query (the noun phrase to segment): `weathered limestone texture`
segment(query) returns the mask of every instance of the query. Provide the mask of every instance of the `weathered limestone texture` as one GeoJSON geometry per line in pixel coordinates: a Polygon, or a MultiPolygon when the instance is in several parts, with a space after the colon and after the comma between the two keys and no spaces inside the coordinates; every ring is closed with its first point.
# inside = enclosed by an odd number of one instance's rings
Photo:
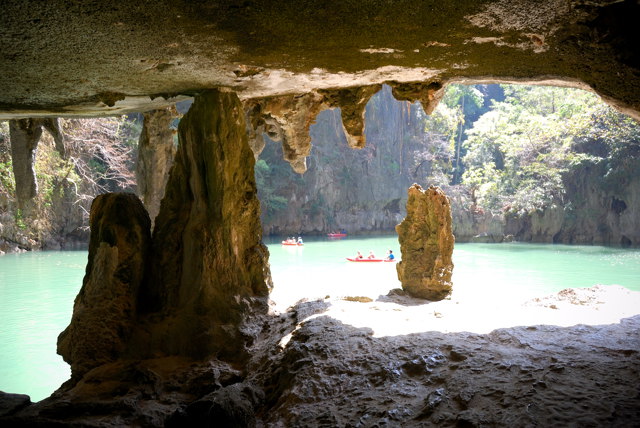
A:
{"type": "Polygon", "coordinates": [[[412,296],[436,301],[444,299],[451,293],[452,287],[451,279],[453,267],[452,256],[455,238],[452,233],[452,224],[451,210],[448,198],[439,188],[432,186],[425,190],[415,183],[408,191],[407,216],[396,228],[398,235],[402,256],[402,261],[398,262],[397,269],[398,277],[402,284],[402,288],[412,296]]]}
{"type": "Polygon", "coordinates": [[[366,144],[365,131],[365,109],[368,102],[382,87],[382,85],[373,85],[363,87],[349,88],[331,91],[320,91],[324,94],[325,102],[331,108],[340,108],[343,128],[349,147],[354,148],[364,148],[366,144]]]}
{"type": "Polygon", "coordinates": [[[66,146],[65,148],[64,135],[59,124],[58,118],[44,118],[42,121],[42,126],[49,132],[52,137],[54,141],[55,147],[58,152],[63,159],[67,159],[66,146]]]}
{"type": "Polygon", "coordinates": [[[239,359],[245,344],[242,321],[250,309],[266,312],[266,300],[271,284],[267,249],[261,240],[260,210],[254,175],[254,156],[248,145],[243,108],[236,94],[214,90],[199,95],[179,126],[179,147],[156,221],[153,237],[152,273],[144,296],[150,323],[142,339],[135,342],[141,347],[134,353],[155,352],[199,358],[215,354],[222,358],[239,359]]]}
{"type": "Polygon", "coordinates": [[[314,91],[304,95],[298,96],[291,95],[267,98],[259,100],[252,100],[245,105],[249,116],[249,120],[255,131],[252,146],[261,151],[264,144],[262,140],[262,132],[269,130],[275,130],[269,133],[270,138],[281,141],[284,159],[291,164],[293,170],[301,174],[307,170],[306,159],[311,150],[311,138],[308,130],[319,112],[324,108],[322,96],[314,91]]]}
{"type": "Polygon", "coordinates": [[[137,185],[138,193],[148,212],[152,222],[152,226],[160,208],[160,202],[162,198],[176,151],[173,137],[174,133],[170,126],[172,120],[178,116],[175,106],[166,108],[154,110],[144,113],[144,123],[139,140],[138,151],[138,158],[136,168],[137,185]]]}
{"type": "Polygon", "coordinates": [[[17,119],[19,120],[9,120],[13,171],[15,179],[16,195],[20,207],[24,209],[25,205],[37,195],[37,183],[34,166],[37,146],[42,133],[42,119],[17,119]]]}
{"type": "Polygon", "coordinates": [[[16,184],[16,196],[21,209],[28,210],[30,206],[29,201],[37,195],[37,184],[35,168],[34,169],[37,146],[42,135],[42,126],[50,133],[54,140],[56,149],[62,158],[66,158],[66,152],[64,142],[63,134],[59,126],[58,118],[28,118],[26,119],[17,119],[9,121],[13,170],[16,184]]]}
{"type": "Polygon", "coordinates": [[[75,300],[72,318],[69,326],[58,337],[58,352],[71,367],[73,379],[77,379],[93,368],[115,360],[125,352],[128,339],[137,320],[138,295],[146,269],[146,261],[150,251],[150,221],[147,213],[139,199],[133,194],[116,193],[97,196],[92,205],[90,220],[91,232],[88,262],[82,288],[75,300]]]}
{"type": "Polygon", "coordinates": [[[444,95],[445,87],[441,82],[435,81],[434,82],[424,83],[407,83],[389,82],[394,98],[400,101],[420,102],[426,114],[430,114],[433,112],[444,95]]]}

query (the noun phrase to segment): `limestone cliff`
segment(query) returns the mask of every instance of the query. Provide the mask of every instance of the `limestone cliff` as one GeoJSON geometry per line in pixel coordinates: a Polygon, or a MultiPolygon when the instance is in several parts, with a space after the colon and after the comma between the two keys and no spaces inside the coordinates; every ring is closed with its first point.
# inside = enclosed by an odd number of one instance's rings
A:
{"type": "Polygon", "coordinates": [[[432,300],[442,300],[450,294],[452,289],[451,279],[453,268],[452,256],[454,244],[454,239],[451,226],[451,211],[448,198],[440,189],[432,186],[425,190],[415,183],[408,191],[407,216],[396,228],[402,256],[402,260],[397,264],[398,278],[402,284],[402,288],[412,296],[432,300]]]}
{"type": "MultiPolygon", "coordinates": [[[[363,113],[366,124],[366,144],[355,151],[350,139],[362,141],[355,137],[360,131],[344,131],[344,116],[352,117],[343,110],[331,109],[320,112],[310,130],[313,145],[307,161],[307,170],[302,176],[289,173],[290,168],[282,160],[283,154],[278,144],[270,140],[269,134],[265,134],[267,144],[258,157],[271,168],[262,178],[261,196],[263,207],[262,223],[266,234],[325,233],[333,229],[345,229],[350,233],[391,232],[404,216],[407,187],[429,175],[432,162],[425,162],[425,154],[429,149],[424,127],[425,114],[418,104],[398,101],[393,97],[391,87],[385,85],[371,100],[363,113]],[[286,205],[270,207],[270,199],[273,195],[286,199],[286,205]]],[[[352,118],[349,124],[358,122],[352,118]]]]}
{"type": "Polygon", "coordinates": [[[627,156],[622,162],[628,165],[629,170],[622,179],[612,172],[608,174],[604,164],[581,166],[573,174],[563,177],[567,189],[568,201],[561,207],[534,214],[529,223],[512,220],[506,224],[514,228],[511,233],[515,232],[525,236],[530,235],[533,241],[578,244],[633,245],[640,245],[640,177],[637,167],[639,157],[627,156]]]}
{"type": "MultiPolygon", "coordinates": [[[[640,211],[640,176],[635,172],[629,172],[624,180],[616,181],[615,186],[607,175],[604,164],[582,166],[563,176],[563,181],[566,191],[564,199],[547,208],[518,215],[511,213],[491,214],[474,205],[463,191],[454,192],[452,203],[453,227],[457,242],[500,242],[511,239],[526,242],[627,246],[640,246],[639,225],[640,211]]],[[[638,162],[633,158],[626,158],[627,162],[638,162]]]]}

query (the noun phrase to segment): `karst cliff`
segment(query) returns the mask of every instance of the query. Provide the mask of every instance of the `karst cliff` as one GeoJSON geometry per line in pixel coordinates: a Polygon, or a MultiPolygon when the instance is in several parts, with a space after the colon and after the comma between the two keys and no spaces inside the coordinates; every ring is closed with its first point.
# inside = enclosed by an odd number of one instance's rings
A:
{"type": "MultiPolygon", "coordinates": [[[[119,0],[110,2],[24,1],[4,4],[0,22],[0,117],[24,124],[25,143],[20,156],[29,158],[29,121],[66,116],[96,116],[166,108],[178,100],[195,96],[194,104],[179,126],[179,144],[153,230],[150,219],[135,196],[107,195],[94,201],[89,263],[70,326],[59,337],[59,351],[72,366],[73,377],[47,400],[32,405],[27,397],[1,393],[0,422],[20,426],[273,426],[422,425],[465,426],[570,423],[627,426],[637,422],[639,406],[634,378],[640,366],[637,318],[601,333],[595,328],[561,330],[544,327],[498,331],[488,335],[458,334],[444,337],[425,334],[381,338],[323,315],[303,322],[326,309],[326,302],[303,303],[284,314],[269,313],[270,275],[266,247],[262,244],[252,147],[259,151],[263,133],[282,143],[284,156],[296,171],[304,172],[310,147],[309,126],[321,109],[339,107],[347,144],[356,148],[364,145],[363,105],[382,84],[389,84],[396,98],[421,102],[426,111],[433,109],[448,82],[527,82],[589,88],[622,111],[640,119],[640,59],[635,44],[637,1],[608,2],[501,0],[438,2],[278,2],[269,0],[216,2],[159,1],[133,3],[119,0]],[[584,338],[586,345],[565,350],[547,336],[555,334],[563,341],[584,338]],[[588,406],[572,403],[576,391],[588,391],[581,397],[599,405],[588,406]],[[542,343],[557,356],[535,347],[542,343]],[[614,338],[601,344],[597,335],[614,338]]],[[[25,162],[25,199],[33,191],[25,162]]]]}

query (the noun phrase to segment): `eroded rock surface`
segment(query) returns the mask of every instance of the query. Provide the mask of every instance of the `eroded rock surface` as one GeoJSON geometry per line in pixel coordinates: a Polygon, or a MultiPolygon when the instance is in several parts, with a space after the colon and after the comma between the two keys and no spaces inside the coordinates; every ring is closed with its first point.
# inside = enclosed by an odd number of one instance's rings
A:
{"type": "Polygon", "coordinates": [[[242,104],[233,92],[210,91],[199,96],[179,124],[179,146],[153,233],[153,253],[150,264],[153,268],[144,291],[145,311],[148,315],[147,325],[138,331],[135,354],[149,356],[156,352],[200,358],[214,354],[235,360],[240,359],[247,339],[241,329],[242,320],[251,311],[266,312],[265,300],[271,284],[267,248],[262,244],[257,193],[253,169],[254,158],[247,141],[242,104]]]}
{"type": "Polygon", "coordinates": [[[36,177],[35,164],[37,147],[41,137],[43,127],[50,133],[54,140],[56,149],[62,158],[66,158],[66,153],[63,135],[56,118],[28,118],[9,121],[13,173],[15,178],[16,197],[21,208],[28,210],[30,200],[36,196],[38,189],[36,177]]]}
{"type": "Polygon", "coordinates": [[[260,100],[253,100],[246,105],[249,117],[249,122],[252,126],[254,131],[252,147],[258,153],[264,145],[262,134],[266,132],[271,138],[282,143],[284,159],[291,164],[292,169],[301,174],[306,171],[306,158],[311,150],[311,138],[309,134],[309,128],[323,107],[323,98],[318,94],[313,92],[302,96],[287,96],[268,98],[260,100]]]}
{"type": "Polygon", "coordinates": [[[170,97],[214,87],[231,87],[246,99],[309,93],[314,90],[366,86],[388,82],[411,83],[447,82],[453,79],[465,82],[480,81],[543,82],[589,87],[628,112],[640,118],[640,59],[635,43],[636,21],[640,7],[635,1],[572,1],[496,0],[439,2],[427,3],[401,0],[390,3],[368,0],[349,2],[328,0],[320,11],[315,3],[284,3],[271,0],[257,0],[250,2],[181,2],[159,0],[151,7],[122,0],[113,0],[106,5],[88,1],[65,8],[54,2],[27,0],[7,3],[0,18],[0,50],[7,59],[0,64],[0,118],[71,115],[104,115],[158,108],[164,103],[175,102],[170,97]],[[59,31],[62,22],[68,31],[59,31]]]}
{"type": "MultiPolygon", "coordinates": [[[[435,426],[634,426],[640,415],[640,398],[637,393],[637,374],[640,369],[640,314],[621,319],[611,315],[600,318],[621,300],[632,303],[626,308],[634,314],[640,294],[621,288],[595,287],[588,289],[569,290],[527,302],[516,311],[536,316],[540,323],[525,323],[526,327],[492,328],[481,334],[460,325],[457,332],[443,332],[453,324],[459,324],[469,308],[474,316],[481,317],[484,309],[462,299],[458,305],[450,301],[432,302],[391,294],[367,303],[325,300],[298,303],[287,312],[254,319],[253,329],[262,333],[250,348],[250,358],[242,369],[213,358],[202,361],[181,357],[154,358],[142,361],[121,360],[95,368],[71,389],[58,391],[50,398],[31,405],[26,396],[0,396],[0,423],[4,426],[200,426],[225,422],[228,426],[289,427],[361,426],[366,427],[393,426],[412,427],[435,426]],[[606,321],[585,326],[588,313],[606,321]],[[409,335],[401,333],[406,316],[412,317],[409,335]],[[548,321],[555,318],[573,326],[564,327],[548,321]],[[382,332],[389,323],[395,332],[382,332]],[[357,323],[347,320],[356,312],[357,323]]],[[[466,325],[476,325],[475,318],[465,319],[466,325]]]]}
{"type": "Polygon", "coordinates": [[[137,314],[139,293],[146,270],[150,248],[150,221],[147,213],[139,199],[133,194],[120,193],[99,195],[92,204],[90,222],[91,232],[88,263],[82,287],[74,303],[73,315],[69,326],[58,337],[58,352],[71,367],[73,380],[77,380],[89,370],[117,359],[125,353],[131,333],[138,321],[137,314]]]}
{"type": "Polygon", "coordinates": [[[15,177],[16,197],[20,206],[23,207],[37,194],[37,182],[35,172],[35,161],[36,151],[42,132],[42,121],[39,119],[20,119],[9,121],[10,129],[13,172],[15,177]]]}
{"type": "Polygon", "coordinates": [[[169,173],[176,151],[173,137],[175,132],[170,127],[171,121],[179,115],[174,107],[154,110],[144,113],[144,121],[138,144],[138,155],[136,167],[137,191],[148,212],[153,224],[160,208],[160,202],[163,196],[169,173]]]}
{"type": "MultiPolygon", "coordinates": [[[[381,84],[365,86],[312,91],[304,95],[292,96],[291,95],[248,100],[244,103],[246,112],[248,132],[250,136],[250,144],[257,158],[265,146],[263,134],[267,134],[273,141],[281,141],[284,159],[290,163],[295,172],[302,173],[306,171],[306,157],[310,155],[311,147],[310,127],[315,121],[317,116],[322,110],[340,108],[342,129],[348,146],[354,149],[363,149],[366,145],[365,124],[365,108],[370,99],[383,88],[381,84]]],[[[428,114],[432,112],[444,93],[443,83],[438,81],[427,83],[391,83],[393,95],[397,100],[414,102],[419,100],[428,114]]]]}
{"type": "Polygon", "coordinates": [[[425,190],[415,183],[408,191],[407,215],[403,222],[396,227],[402,255],[402,261],[398,262],[397,267],[398,277],[404,290],[413,296],[433,300],[441,300],[450,294],[452,287],[451,279],[453,267],[452,256],[455,237],[452,233],[451,220],[451,210],[448,198],[440,189],[432,186],[425,190]]]}
{"type": "Polygon", "coordinates": [[[267,369],[266,407],[259,414],[266,426],[357,426],[368,427],[391,426],[413,427],[436,426],[449,427],[472,426],[633,426],[640,415],[640,400],[637,393],[637,373],[640,368],[640,316],[626,319],[619,325],[560,327],[543,325],[496,330],[488,334],[430,332],[396,336],[375,337],[369,328],[353,328],[325,315],[303,322],[267,369]]]}
{"type": "Polygon", "coordinates": [[[365,108],[369,100],[381,89],[381,85],[372,85],[367,87],[349,88],[332,91],[322,91],[326,103],[329,108],[340,108],[343,128],[349,147],[359,149],[365,147],[366,143],[365,132],[365,108]]]}

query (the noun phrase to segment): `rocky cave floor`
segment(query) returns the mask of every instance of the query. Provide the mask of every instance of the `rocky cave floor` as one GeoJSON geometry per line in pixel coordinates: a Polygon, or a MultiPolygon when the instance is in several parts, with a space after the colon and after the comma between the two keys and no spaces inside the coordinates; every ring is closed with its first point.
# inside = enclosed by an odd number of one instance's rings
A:
{"type": "Polygon", "coordinates": [[[246,326],[247,331],[257,336],[246,371],[220,361],[194,362],[171,357],[135,362],[120,362],[95,369],[70,391],[59,391],[50,398],[28,406],[24,396],[4,396],[0,408],[0,422],[21,426],[200,426],[314,427],[528,426],[625,427],[640,426],[640,314],[640,294],[615,286],[599,286],[583,289],[571,289],[506,308],[466,303],[456,299],[426,304],[394,292],[376,299],[339,298],[300,302],[293,307],[246,326]],[[508,318],[514,326],[498,328],[508,318]]]}

